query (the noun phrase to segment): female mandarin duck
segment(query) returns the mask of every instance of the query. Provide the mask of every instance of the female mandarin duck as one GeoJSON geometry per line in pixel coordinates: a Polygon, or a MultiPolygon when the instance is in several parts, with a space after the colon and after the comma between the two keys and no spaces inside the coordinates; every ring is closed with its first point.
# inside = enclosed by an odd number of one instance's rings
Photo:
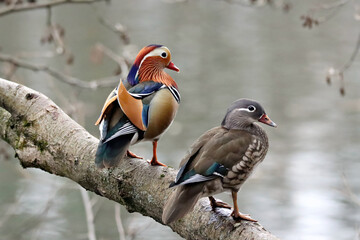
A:
{"type": "Polygon", "coordinates": [[[119,86],[112,91],[108,97],[101,112],[100,116],[96,123],[99,127],[100,131],[100,140],[96,154],[96,163],[100,168],[116,166],[126,153],[131,157],[138,157],[128,150],[129,146],[143,140],[149,140],[153,142],[153,156],[151,161],[151,165],[165,165],[157,161],[156,149],[158,141],[161,135],[171,124],[176,114],[180,100],[180,96],[177,85],[171,76],[164,71],[164,67],[179,72],[179,70],[171,60],[171,54],[167,47],[160,45],[150,45],[143,48],[138,54],[126,80],[120,82],[119,86]]]}
{"type": "Polygon", "coordinates": [[[237,202],[237,193],[242,185],[249,176],[256,165],[264,159],[268,149],[268,138],[263,128],[254,122],[261,122],[276,128],[276,124],[269,119],[261,105],[258,102],[246,99],[240,99],[232,103],[228,109],[221,126],[213,128],[202,135],[199,139],[194,142],[185,158],[180,163],[181,167],[175,181],[169,187],[177,187],[170,197],[165,205],[162,217],[162,221],[166,224],[168,224],[179,219],[193,209],[199,198],[204,197],[209,197],[212,208],[220,207],[231,208],[228,204],[215,200],[212,195],[227,191],[231,191],[234,205],[234,209],[231,215],[235,220],[246,219],[244,220],[255,221],[250,216],[239,213],[237,202]]]}

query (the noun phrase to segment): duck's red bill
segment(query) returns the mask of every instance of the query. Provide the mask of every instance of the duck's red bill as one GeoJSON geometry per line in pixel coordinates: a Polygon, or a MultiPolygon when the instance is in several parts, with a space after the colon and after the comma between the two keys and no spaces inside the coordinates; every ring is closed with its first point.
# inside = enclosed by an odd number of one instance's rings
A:
{"type": "Polygon", "coordinates": [[[177,72],[181,71],[180,70],[173,62],[170,62],[166,68],[173,70],[177,72]]]}

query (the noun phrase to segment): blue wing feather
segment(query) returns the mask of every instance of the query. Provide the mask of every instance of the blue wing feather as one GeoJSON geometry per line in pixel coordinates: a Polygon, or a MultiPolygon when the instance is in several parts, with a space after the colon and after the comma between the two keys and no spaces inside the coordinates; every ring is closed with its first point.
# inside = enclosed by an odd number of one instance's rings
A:
{"type": "Polygon", "coordinates": [[[149,109],[149,105],[144,104],[143,107],[142,115],[143,123],[146,127],[148,127],[149,115],[148,117],[149,109]]]}
{"type": "MultiPolygon", "coordinates": [[[[142,99],[149,96],[153,94],[161,88],[162,88],[163,84],[154,82],[152,81],[146,81],[148,82],[141,83],[129,89],[128,91],[133,97],[138,99],[142,99]]],[[[149,105],[145,104],[143,104],[142,117],[143,123],[147,128],[149,119],[148,115],[149,111],[149,105]]]]}
{"type": "Polygon", "coordinates": [[[129,89],[128,92],[134,97],[140,99],[142,99],[152,94],[160,89],[163,85],[162,83],[159,83],[151,81],[146,81],[148,82],[141,83],[129,89]]]}
{"type": "Polygon", "coordinates": [[[207,181],[214,179],[218,177],[223,177],[227,174],[228,170],[227,168],[220,164],[216,162],[211,165],[205,172],[204,174],[197,173],[194,169],[187,169],[189,164],[190,164],[200,150],[200,148],[189,160],[188,162],[181,167],[177,175],[175,182],[171,183],[170,186],[171,187],[193,183],[195,183],[207,181]]]}

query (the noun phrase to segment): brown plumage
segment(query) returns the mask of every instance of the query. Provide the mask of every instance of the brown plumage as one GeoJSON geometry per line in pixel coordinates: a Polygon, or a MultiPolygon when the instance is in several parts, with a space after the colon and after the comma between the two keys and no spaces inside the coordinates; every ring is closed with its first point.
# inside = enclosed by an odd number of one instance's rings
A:
{"type": "Polygon", "coordinates": [[[199,139],[194,142],[189,151],[180,164],[180,169],[175,182],[170,186],[178,188],[171,195],[164,207],[162,219],[165,224],[170,223],[179,219],[192,210],[199,198],[204,197],[209,197],[212,208],[221,207],[225,207],[229,208],[230,206],[224,203],[216,201],[212,196],[225,191],[231,191],[234,203],[234,209],[232,216],[236,219],[254,220],[249,217],[240,213],[237,204],[237,193],[242,185],[252,172],[255,166],[263,160],[266,154],[268,147],[268,139],[264,130],[254,122],[258,121],[274,127],[277,126],[268,118],[260,104],[254,101],[246,99],[241,99],[234,102],[229,108],[221,125],[210,130],[203,134],[199,139]]]}

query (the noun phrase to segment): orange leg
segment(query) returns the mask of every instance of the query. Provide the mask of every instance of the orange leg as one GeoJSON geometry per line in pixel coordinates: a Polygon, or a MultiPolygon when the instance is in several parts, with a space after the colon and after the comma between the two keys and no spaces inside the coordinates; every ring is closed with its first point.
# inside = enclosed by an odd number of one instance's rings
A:
{"type": "Polygon", "coordinates": [[[214,197],[210,196],[209,198],[210,202],[210,204],[213,210],[215,210],[215,208],[226,208],[231,209],[231,206],[224,202],[220,201],[216,201],[214,197]]]}
{"type": "Polygon", "coordinates": [[[162,163],[160,163],[157,159],[157,155],[156,151],[157,147],[157,140],[156,140],[152,142],[153,144],[153,156],[151,161],[148,162],[153,166],[159,165],[160,166],[165,166],[166,168],[166,165],[162,163]]]}
{"type": "Polygon", "coordinates": [[[127,149],[127,153],[126,153],[128,157],[133,158],[143,159],[143,157],[139,156],[138,156],[130,151],[128,150],[127,149]]]}
{"type": "Polygon", "coordinates": [[[230,216],[232,216],[234,220],[245,220],[253,222],[257,222],[257,220],[252,219],[249,215],[245,214],[241,214],[239,211],[237,203],[237,192],[233,191],[231,192],[234,205],[234,209],[230,216]]]}

